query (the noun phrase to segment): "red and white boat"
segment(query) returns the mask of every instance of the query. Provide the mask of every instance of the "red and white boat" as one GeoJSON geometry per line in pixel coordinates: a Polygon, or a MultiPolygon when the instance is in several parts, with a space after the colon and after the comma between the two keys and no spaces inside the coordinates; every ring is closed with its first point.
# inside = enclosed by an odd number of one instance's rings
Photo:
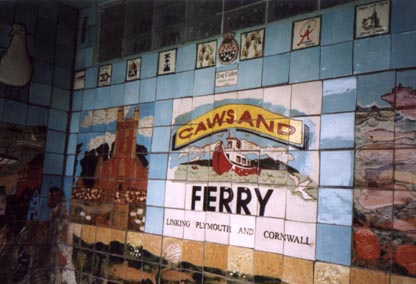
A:
{"type": "Polygon", "coordinates": [[[260,175],[261,170],[257,165],[253,165],[252,161],[245,156],[238,152],[241,148],[241,142],[239,139],[232,137],[227,137],[227,144],[225,149],[222,141],[218,141],[215,147],[213,155],[212,162],[213,170],[219,175],[223,174],[230,171],[234,171],[238,176],[245,176],[255,174],[260,175]]]}

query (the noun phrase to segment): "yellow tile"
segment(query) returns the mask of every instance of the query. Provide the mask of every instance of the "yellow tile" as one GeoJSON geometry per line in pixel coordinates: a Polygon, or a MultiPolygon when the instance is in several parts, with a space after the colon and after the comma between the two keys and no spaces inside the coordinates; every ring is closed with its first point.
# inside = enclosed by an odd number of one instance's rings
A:
{"type": "Polygon", "coordinates": [[[329,263],[317,262],[315,266],[314,284],[331,284],[335,283],[342,284],[350,284],[350,267],[343,266],[329,263]]]}
{"type": "Polygon", "coordinates": [[[116,241],[121,243],[124,244],[126,239],[126,233],[125,231],[117,230],[110,230],[110,242],[112,241],[116,241]]]}
{"type": "Polygon", "coordinates": [[[351,270],[351,283],[358,284],[366,284],[370,283],[385,284],[389,284],[389,275],[383,272],[379,272],[374,270],[364,269],[363,269],[352,267],[351,270]]]}
{"type": "Polygon", "coordinates": [[[205,243],[204,258],[204,267],[218,268],[225,272],[227,268],[227,266],[228,246],[223,245],[219,244],[209,243],[205,243]]]}
{"type": "Polygon", "coordinates": [[[203,249],[204,247],[202,242],[198,242],[194,241],[184,240],[183,243],[183,248],[182,261],[186,262],[191,263],[194,265],[201,267],[203,266],[203,249]]]}
{"type": "Polygon", "coordinates": [[[254,275],[254,250],[246,248],[232,246],[228,246],[228,266],[227,270],[235,277],[244,277],[242,278],[251,277],[254,275]]]}
{"type": "Polygon", "coordinates": [[[96,236],[96,242],[100,242],[106,245],[109,245],[111,241],[111,229],[107,228],[99,227],[97,227],[96,236]]]}
{"type": "Polygon", "coordinates": [[[391,275],[391,280],[390,284],[416,284],[416,278],[413,278],[401,276],[395,275],[391,275]]]}
{"type": "Polygon", "coordinates": [[[162,241],[162,237],[160,236],[148,234],[141,234],[142,236],[143,248],[154,255],[159,257],[161,255],[162,241]]]}
{"type": "Polygon", "coordinates": [[[254,267],[256,276],[262,276],[275,277],[281,279],[283,272],[283,256],[280,254],[269,253],[260,251],[255,251],[255,262],[254,267]]]}
{"type": "Polygon", "coordinates": [[[96,232],[96,228],[97,227],[88,225],[84,225],[83,224],[81,233],[82,239],[83,241],[91,245],[95,243],[96,232]]]}
{"type": "Polygon", "coordinates": [[[283,275],[282,279],[286,282],[292,284],[292,283],[301,284],[309,284],[313,283],[313,262],[307,260],[289,257],[284,256],[283,261],[283,275]]]}

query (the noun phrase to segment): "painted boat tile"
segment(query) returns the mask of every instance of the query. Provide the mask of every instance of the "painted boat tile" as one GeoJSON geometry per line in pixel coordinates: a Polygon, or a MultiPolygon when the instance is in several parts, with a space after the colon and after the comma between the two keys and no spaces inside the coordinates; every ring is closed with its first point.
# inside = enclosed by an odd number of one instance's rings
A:
{"type": "Polygon", "coordinates": [[[374,108],[369,111],[363,112],[357,112],[355,121],[356,127],[355,140],[356,148],[363,149],[390,148],[394,146],[394,121],[395,113],[392,111],[385,111],[374,108]]]}
{"type": "Polygon", "coordinates": [[[230,246],[228,248],[228,262],[227,275],[231,280],[231,281],[235,280],[252,281],[254,273],[254,250],[252,249],[243,248],[230,246]]]}
{"type": "Polygon", "coordinates": [[[316,262],[314,272],[314,284],[327,284],[331,283],[348,284],[350,283],[350,267],[329,263],[320,262],[316,262]]]}
{"type": "Polygon", "coordinates": [[[258,251],[254,251],[254,281],[257,283],[280,283],[280,279],[282,278],[283,270],[283,257],[281,254],[277,254],[266,252],[258,251]],[[266,276],[268,280],[261,281],[266,276]],[[274,282],[273,280],[268,278],[274,278],[274,282]]]}
{"type": "Polygon", "coordinates": [[[223,229],[220,231],[210,230],[206,230],[205,235],[205,241],[210,242],[227,245],[229,244],[229,231],[231,230],[230,225],[230,214],[217,213],[211,212],[207,212],[206,215],[206,222],[209,223],[213,224],[217,224],[223,229]]]}
{"type": "Polygon", "coordinates": [[[260,158],[259,165],[261,169],[261,173],[258,177],[258,183],[266,185],[286,185],[288,172],[286,170],[288,163],[293,157],[288,151],[285,147],[277,145],[274,143],[267,144],[267,141],[260,150],[259,157],[260,158]],[[277,169],[277,171],[274,170],[277,169]]]}
{"type": "MultiPolygon", "coordinates": [[[[256,218],[253,216],[231,215],[230,218],[230,224],[233,224],[229,237],[230,249],[232,245],[233,246],[237,246],[250,248],[254,248],[255,238],[255,226],[256,218]]],[[[253,275],[252,270],[250,275],[253,275]]],[[[253,263],[251,263],[251,268],[253,263]]]]}
{"type": "Polygon", "coordinates": [[[350,265],[351,259],[351,228],[346,226],[342,226],[322,224],[317,224],[317,239],[316,258],[320,260],[329,262],[334,263],[346,265],[350,265]]]}
{"type": "Polygon", "coordinates": [[[394,150],[380,150],[364,149],[356,151],[355,164],[355,186],[360,187],[370,188],[389,189],[393,189],[396,187],[393,180],[393,158],[394,150]]]}
{"type": "MultiPolygon", "coordinates": [[[[289,235],[294,236],[294,243],[287,241],[284,244],[284,255],[287,256],[295,257],[313,260],[315,259],[316,230],[316,225],[313,223],[307,223],[285,220],[285,229],[284,233],[287,237],[289,235]]],[[[284,268],[284,275],[286,273],[284,268]]]]}
{"type": "Polygon", "coordinates": [[[308,284],[313,283],[313,262],[307,260],[285,256],[283,258],[283,273],[282,280],[286,283],[308,284]]]}
{"type": "Polygon", "coordinates": [[[340,114],[336,114],[322,115],[321,120],[321,128],[320,149],[346,148],[350,148],[354,147],[354,137],[355,123],[354,119],[355,117],[355,113],[342,113],[340,114]]]}
{"type": "Polygon", "coordinates": [[[228,246],[226,245],[212,243],[206,242],[204,249],[204,271],[204,275],[211,276],[210,273],[212,273],[216,275],[220,275],[224,276],[227,270],[228,258],[228,246]]]}
{"type": "MultiPolygon", "coordinates": [[[[379,270],[390,271],[391,265],[391,258],[393,254],[392,247],[392,236],[390,230],[382,230],[372,229],[365,227],[358,228],[354,227],[353,232],[352,261],[352,265],[362,267],[379,270]]],[[[358,283],[359,278],[354,278],[358,283]]],[[[359,282],[360,283],[369,283],[367,282],[359,282]]]]}
{"type": "Polygon", "coordinates": [[[203,225],[206,220],[206,213],[201,211],[190,211],[189,208],[186,208],[185,215],[185,220],[189,220],[189,226],[185,226],[184,229],[184,239],[194,240],[203,242],[205,239],[205,231],[202,229],[196,229],[198,224],[198,226],[203,226],[203,225]]]}
{"type": "Polygon", "coordinates": [[[352,186],[353,180],[353,151],[327,151],[321,152],[320,163],[321,167],[320,172],[320,184],[327,186],[352,186]]]}
{"type": "Polygon", "coordinates": [[[353,190],[349,189],[323,188],[319,188],[318,215],[318,222],[322,223],[344,225],[351,226],[352,222],[353,194],[353,190]]]}
{"type": "Polygon", "coordinates": [[[257,216],[264,216],[276,218],[284,218],[286,209],[286,195],[289,194],[287,189],[284,187],[268,186],[260,184],[258,188],[261,195],[263,199],[266,199],[269,194],[270,196],[267,202],[268,205],[262,206],[258,205],[256,213],[257,216]]]}
{"type": "Polygon", "coordinates": [[[296,84],[292,85],[292,91],[291,112],[291,116],[321,114],[322,90],[322,81],[315,81],[313,82],[304,83],[296,84]]]}
{"type": "Polygon", "coordinates": [[[177,99],[173,100],[173,104],[172,119],[171,124],[174,125],[183,125],[189,122],[192,118],[193,103],[193,99],[191,98],[183,98],[181,99],[177,99]]]}
{"type": "Polygon", "coordinates": [[[128,218],[128,229],[133,231],[137,231],[144,232],[146,217],[146,207],[144,202],[141,203],[143,204],[131,204],[129,205],[128,218]]]}
{"type": "Polygon", "coordinates": [[[305,186],[299,185],[303,183],[302,182],[297,186],[287,186],[286,203],[286,220],[298,221],[309,222],[316,222],[317,216],[317,204],[316,195],[311,193],[305,186]],[[300,207],[303,210],[299,210],[300,207]],[[307,214],[304,213],[307,212],[307,214]]]}
{"type": "Polygon", "coordinates": [[[399,274],[405,276],[415,277],[416,273],[414,266],[415,261],[416,257],[416,244],[415,240],[416,236],[416,232],[395,232],[395,230],[392,234],[393,244],[393,248],[394,254],[392,260],[392,273],[399,274]]]}
{"type": "Polygon", "coordinates": [[[322,113],[330,113],[346,111],[354,111],[356,107],[356,77],[349,77],[347,78],[336,79],[330,80],[324,80],[323,85],[322,113]]]}
{"type": "Polygon", "coordinates": [[[184,148],[182,152],[182,149],[179,155],[175,152],[171,152],[169,156],[167,179],[168,179],[179,181],[186,181],[188,169],[191,165],[187,165],[181,166],[180,163],[188,163],[189,156],[187,152],[190,148],[184,148]]]}
{"type": "Polygon", "coordinates": [[[256,218],[256,230],[255,247],[256,251],[262,251],[269,252],[277,254],[283,254],[283,241],[279,234],[284,233],[284,219],[266,218],[256,218]]]}
{"type": "Polygon", "coordinates": [[[175,209],[165,208],[164,222],[163,229],[163,235],[178,238],[183,238],[183,233],[184,229],[183,226],[176,226],[176,221],[180,220],[184,220],[184,212],[186,211],[175,209]]]}
{"type": "Polygon", "coordinates": [[[167,180],[166,182],[165,197],[165,202],[164,207],[171,208],[183,209],[185,206],[185,188],[186,184],[184,183],[180,183],[167,180]]]}
{"type": "MultiPolygon", "coordinates": [[[[289,117],[290,113],[291,94],[292,88],[290,84],[285,86],[273,87],[269,88],[265,88],[264,91],[263,108],[268,110],[274,113],[280,114],[286,117],[289,117]]],[[[266,115],[265,118],[269,118],[266,115]]]]}
{"type": "Polygon", "coordinates": [[[350,275],[351,275],[351,283],[358,284],[376,283],[383,284],[388,284],[389,282],[389,278],[388,273],[371,270],[352,267],[350,275]]]}

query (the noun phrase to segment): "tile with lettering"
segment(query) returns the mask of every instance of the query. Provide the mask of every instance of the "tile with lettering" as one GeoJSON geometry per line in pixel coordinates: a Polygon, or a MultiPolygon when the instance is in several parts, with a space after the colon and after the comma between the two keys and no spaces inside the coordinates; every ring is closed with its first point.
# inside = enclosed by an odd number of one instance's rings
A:
{"type": "Polygon", "coordinates": [[[255,224],[256,218],[253,216],[231,215],[230,218],[230,224],[232,224],[231,232],[229,237],[231,246],[237,246],[241,247],[254,248],[255,234],[255,224]]]}
{"type": "Polygon", "coordinates": [[[183,210],[166,208],[165,211],[164,218],[163,235],[166,236],[174,237],[179,238],[183,238],[184,225],[185,226],[186,226],[186,222],[184,219],[184,212],[183,210]]]}
{"type": "Polygon", "coordinates": [[[311,223],[306,223],[291,221],[285,221],[285,227],[284,234],[281,236],[284,242],[284,255],[295,257],[303,258],[312,260],[315,259],[316,230],[315,224],[311,223]]]}
{"type": "Polygon", "coordinates": [[[229,243],[229,236],[233,227],[230,224],[230,215],[222,213],[206,212],[206,221],[203,225],[205,230],[205,239],[207,242],[211,242],[228,245],[229,243]]]}
{"type": "Polygon", "coordinates": [[[266,218],[256,218],[256,236],[255,249],[258,250],[275,253],[281,254],[283,253],[284,233],[284,219],[266,218]]]}

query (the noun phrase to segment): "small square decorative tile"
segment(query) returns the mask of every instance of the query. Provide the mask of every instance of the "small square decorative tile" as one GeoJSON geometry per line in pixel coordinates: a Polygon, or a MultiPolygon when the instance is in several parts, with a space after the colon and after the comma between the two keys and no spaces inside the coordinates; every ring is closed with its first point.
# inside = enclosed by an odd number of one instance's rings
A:
{"type": "Polygon", "coordinates": [[[112,65],[110,64],[108,65],[104,65],[99,67],[98,78],[98,87],[107,86],[111,84],[112,70],[112,65]]]}
{"type": "Polygon", "coordinates": [[[201,68],[214,66],[216,65],[216,61],[217,41],[215,40],[213,41],[197,44],[197,48],[196,69],[201,68]]]}
{"type": "Polygon", "coordinates": [[[306,115],[321,114],[322,90],[322,81],[314,81],[316,82],[311,82],[293,85],[292,88],[291,114],[291,116],[299,115],[303,115],[308,114],[306,115]]]}
{"type": "Polygon", "coordinates": [[[353,190],[349,189],[319,188],[318,215],[318,221],[321,223],[335,224],[342,225],[351,226],[352,222],[353,195],[353,190]]]}
{"type": "Polygon", "coordinates": [[[186,222],[184,228],[184,239],[194,240],[203,242],[205,239],[205,231],[204,227],[206,223],[206,212],[187,210],[185,212],[185,218],[186,222]]]}
{"type": "Polygon", "coordinates": [[[350,113],[330,114],[321,116],[321,126],[320,149],[346,148],[350,148],[354,147],[354,143],[355,141],[354,137],[355,125],[355,113],[351,112],[350,113]]]}
{"type": "Polygon", "coordinates": [[[355,111],[356,107],[356,85],[357,85],[355,77],[349,77],[347,78],[336,79],[330,80],[324,80],[323,85],[322,113],[327,113],[347,111],[355,111]]]}
{"type": "Polygon", "coordinates": [[[256,251],[262,251],[269,252],[277,254],[277,253],[282,254],[283,252],[283,241],[281,235],[284,231],[284,219],[266,218],[256,218],[256,224],[255,247],[256,251]]]}
{"type": "Polygon", "coordinates": [[[292,50],[300,49],[308,47],[316,46],[320,44],[321,19],[321,17],[316,17],[314,18],[305,19],[303,20],[294,22],[293,26],[292,45],[292,50]]]}
{"type": "Polygon", "coordinates": [[[316,262],[314,272],[314,284],[327,284],[331,283],[348,284],[350,283],[350,267],[343,266],[329,263],[320,262],[316,262]]]}
{"type": "Polygon", "coordinates": [[[377,150],[365,149],[356,151],[355,164],[355,186],[379,189],[394,189],[396,186],[393,179],[393,156],[394,152],[393,149],[389,150],[377,150]]]}
{"type": "Polygon", "coordinates": [[[225,276],[227,270],[228,256],[228,246],[224,245],[206,242],[204,250],[204,271],[215,274],[225,276]]]}
{"type": "Polygon", "coordinates": [[[379,284],[389,284],[389,274],[382,272],[371,270],[352,267],[350,272],[351,278],[351,283],[358,284],[378,283],[379,284]]]}
{"type": "Polygon", "coordinates": [[[241,32],[240,51],[240,61],[251,59],[263,56],[264,36],[265,29],[261,29],[259,30],[253,31],[242,33],[241,32]]]}
{"type": "Polygon", "coordinates": [[[170,50],[159,52],[158,67],[158,75],[161,75],[173,73],[176,71],[176,49],[171,49],[173,50],[170,50]]]}
{"type": "Polygon", "coordinates": [[[329,262],[334,263],[346,265],[350,265],[351,261],[351,227],[347,226],[338,226],[334,225],[318,224],[317,227],[317,235],[316,254],[316,258],[320,260],[329,262]]]}
{"type": "Polygon", "coordinates": [[[74,77],[73,90],[80,90],[85,88],[85,82],[86,72],[85,70],[81,70],[74,73],[74,77]]]}
{"type": "Polygon", "coordinates": [[[254,283],[279,283],[282,277],[283,271],[283,256],[279,254],[270,253],[268,252],[254,251],[254,283]]]}
{"type": "Polygon", "coordinates": [[[352,186],[353,180],[353,151],[327,151],[321,152],[320,165],[320,184],[327,186],[352,186]]]}
{"type": "MultiPolygon", "coordinates": [[[[256,222],[256,218],[254,216],[232,215],[230,217],[230,222],[233,226],[231,231],[229,235],[229,242],[231,246],[237,246],[250,248],[254,248],[255,239],[255,235],[254,233],[256,229],[255,226],[256,222]]],[[[252,262],[251,265],[252,267],[252,262]]]]}
{"type": "Polygon", "coordinates": [[[210,242],[227,245],[229,244],[229,235],[231,231],[230,220],[230,214],[217,213],[211,212],[207,212],[206,215],[206,223],[209,224],[215,224],[222,229],[217,231],[213,230],[206,230],[205,233],[205,241],[210,242]]]}
{"type": "Polygon", "coordinates": [[[285,221],[285,229],[284,234],[287,238],[292,237],[292,242],[288,241],[284,242],[284,255],[295,257],[298,257],[306,259],[315,260],[316,229],[316,224],[312,223],[306,223],[290,221],[285,221]]]}
{"type": "Polygon", "coordinates": [[[283,273],[282,280],[287,283],[308,284],[313,283],[313,262],[307,260],[284,256],[283,259],[283,273]]]}
{"type": "Polygon", "coordinates": [[[228,248],[228,261],[227,276],[231,278],[232,280],[236,280],[253,281],[254,277],[254,250],[252,249],[243,248],[230,246],[228,248]]]}
{"type": "Polygon", "coordinates": [[[359,226],[376,228],[381,229],[391,229],[393,220],[393,191],[389,190],[369,189],[354,189],[354,217],[353,222],[354,226],[359,226]]]}
{"type": "Polygon", "coordinates": [[[355,23],[355,38],[360,38],[387,33],[389,32],[390,28],[390,2],[385,0],[373,3],[356,6],[355,23]]]}
{"type": "Polygon", "coordinates": [[[141,63],[141,59],[140,57],[138,58],[127,60],[127,66],[126,77],[126,81],[130,81],[140,79],[141,63]]]}

